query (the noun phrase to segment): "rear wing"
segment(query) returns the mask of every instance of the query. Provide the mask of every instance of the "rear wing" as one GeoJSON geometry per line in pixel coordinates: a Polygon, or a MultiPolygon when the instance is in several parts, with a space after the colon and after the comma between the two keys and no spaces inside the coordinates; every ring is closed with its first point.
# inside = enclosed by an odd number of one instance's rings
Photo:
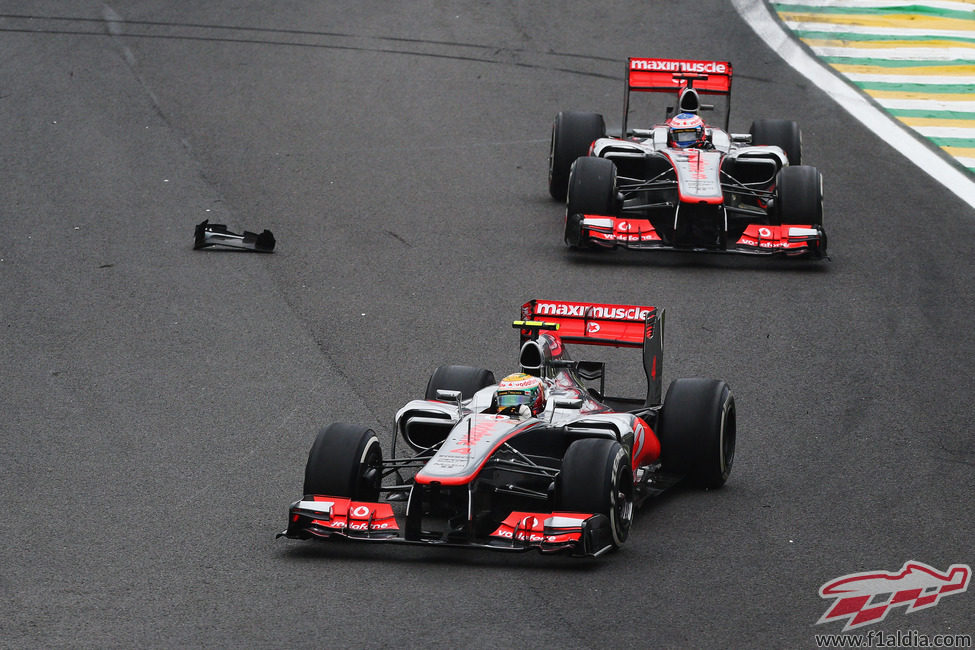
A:
{"type": "Polygon", "coordinates": [[[666,92],[677,93],[681,98],[677,105],[682,106],[684,102],[683,94],[686,89],[693,89],[694,94],[707,94],[728,96],[729,108],[725,121],[726,131],[730,117],[730,101],[732,77],[732,64],[727,61],[665,59],[630,57],[627,61],[626,84],[622,130],[624,136],[626,135],[630,92],[666,92]]]}
{"type": "Polygon", "coordinates": [[[651,306],[623,305],[534,299],[522,305],[521,314],[525,327],[520,330],[522,344],[540,329],[552,330],[562,342],[586,345],[641,348],[643,352],[643,363],[648,385],[646,406],[660,405],[662,399],[663,339],[664,311],[651,306]]]}

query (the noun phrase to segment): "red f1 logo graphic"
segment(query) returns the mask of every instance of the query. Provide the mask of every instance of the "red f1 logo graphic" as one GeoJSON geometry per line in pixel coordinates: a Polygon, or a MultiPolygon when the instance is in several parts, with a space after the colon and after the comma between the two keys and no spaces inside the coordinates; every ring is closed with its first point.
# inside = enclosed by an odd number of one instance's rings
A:
{"type": "Polygon", "coordinates": [[[909,561],[896,573],[877,571],[859,573],[842,576],[826,583],[820,588],[819,595],[825,599],[836,599],[832,606],[822,615],[817,624],[846,619],[845,631],[882,621],[891,608],[903,605],[907,607],[905,614],[937,605],[942,596],[966,592],[971,576],[971,567],[960,564],[952,565],[943,573],[921,562],[909,561]]]}

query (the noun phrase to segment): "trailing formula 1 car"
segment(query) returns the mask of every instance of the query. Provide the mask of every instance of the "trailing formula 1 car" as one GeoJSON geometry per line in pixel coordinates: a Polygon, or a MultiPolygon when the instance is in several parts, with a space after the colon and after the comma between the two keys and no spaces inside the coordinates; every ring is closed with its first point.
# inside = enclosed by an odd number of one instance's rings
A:
{"type": "Polygon", "coordinates": [[[554,199],[566,201],[564,240],[574,249],[621,246],[632,249],[669,249],[826,258],[827,239],[823,224],[822,176],[816,167],[801,165],[801,132],[795,121],[776,119],[754,120],[748,133],[729,133],[732,68],[730,62],[633,58],[628,60],[621,136],[608,138],[602,114],[560,111],[553,124],[549,163],[549,192],[554,199]],[[675,100],[665,111],[667,119],[648,128],[628,128],[632,93],[667,94],[675,100]],[[701,101],[704,96],[720,102],[724,109],[724,129],[704,123],[700,113],[717,108],[701,101]]]}
{"type": "Polygon", "coordinates": [[[635,506],[681,481],[705,488],[722,487],[731,472],[736,443],[736,408],[732,393],[724,381],[697,378],[673,380],[662,401],[663,312],[653,307],[533,300],[523,305],[521,319],[513,323],[520,333],[520,371],[498,382],[490,370],[460,365],[439,366],[428,382],[424,399],[410,401],[395,414],[392,458],[385,458],[377,435],[369,428],[340,423],[323,428],[311,447],[304,473],[303,497],[291,504],[287,529],[278,535],[290,538],[416,544],[597,556],[619,547],[627,538],[635,506]],[[605,363],[571,359],[565,344],[641,348],[647,383],[646,396],[622,398],[605,396],[605,363]],[[396,456],[396,438],[402,438],[411,452],[396,456]]]}

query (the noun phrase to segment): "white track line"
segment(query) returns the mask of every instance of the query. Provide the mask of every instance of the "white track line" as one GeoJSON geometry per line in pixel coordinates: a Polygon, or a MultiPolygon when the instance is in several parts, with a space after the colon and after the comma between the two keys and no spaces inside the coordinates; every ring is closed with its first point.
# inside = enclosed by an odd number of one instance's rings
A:
{"type": "Polygon", "coordinates": [[[767,6],[760,0],[732,0],[733,5],[749,26],[781,57],[791,66],[829,94],[840,106],[868,128],[906,156],[920,168],[975,209],[975,183],[963,172],[926,146],[914,132],[898,123],[893,118],[870,103],[866,98],[840,78],[837,73],[808,54],[769,12],[767,6]]]}

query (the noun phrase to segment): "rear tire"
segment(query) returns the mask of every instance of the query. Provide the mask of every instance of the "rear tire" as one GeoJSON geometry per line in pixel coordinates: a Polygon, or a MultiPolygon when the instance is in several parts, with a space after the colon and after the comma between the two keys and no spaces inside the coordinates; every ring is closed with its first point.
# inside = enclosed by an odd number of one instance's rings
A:
{"type": "Polygon", "coordinates": [[[566,200],[568,180],[572,163],[579,157],[588,155],[592,141],[605,136],[606,130],[603,116],[595,113],[563,111],[558,113],[553,124],[549,160],[549,193],[555,199],[561,201],[566,200]]]}
{"type": "Polygon", "coordinates": [[[789,165],[801,165],[801,132],[798,125],[795,121],[778,119],[762,119],[753,122],[750,129],[752,145],[778,146],[785,152],[788,158],[789,165]]]}
{"type": "Polygon", "coordinates": [[[697,378],[675,379],[668,389],[660,414],[657,433],[661,444],[661,462],[666,472],[686,475],[695,485],[706,488],[720,488],[729,477],[733,464],[736,441],[736,412],[734,398],[727,384],[720,380],[697,378]]]}
{"type": "Polygon", "coordinates": [[[478,390],[497,383],[492,372],[482,368],[460,365],[444,365],[437,368],[429,380],[426,388],[425,395],[425,400],[436,400],[437,390],[449,390],[460,391],[464,400],[470,399],[478,390]]]}
{"type": "Polygon", "coordinates": [[[618,548],[627,538],[632,515],[633,481],[629,458],[617,441],[603,438],[587,438],[573,442],[566,451],[556,482],[556,509],[560,511],[602,514],[609,519],[614,547],[618,548]]]}
{"type": "Polygon", "coordinates": [[[617,172],[615,164],[611,160],[595,157],[580,157],[572,165],[569,178],[564,237],[566,244],[574,248],[588,248],[590,244],[582,231],[583,214],[595,214],[616,216],[618,210],[617,187],[617,172]]]}
{"type": "Polygon", "coordinates": [[[779,223],[803,224],[823,226],[823,203],[822,176],[814,166],[790,166],[781,169],[776,176],[776,186],[775,209],[779,223]]]}
{"type": "Polygon", "coordinates": [[[375,433],[367,428],[343,423],[337,423],[327,426],[319,432],[309,454],[305,470],[303,492],[306,496],[316,494],[373,502],[378,501],[382,474],[382,451],[375,433]]]}

